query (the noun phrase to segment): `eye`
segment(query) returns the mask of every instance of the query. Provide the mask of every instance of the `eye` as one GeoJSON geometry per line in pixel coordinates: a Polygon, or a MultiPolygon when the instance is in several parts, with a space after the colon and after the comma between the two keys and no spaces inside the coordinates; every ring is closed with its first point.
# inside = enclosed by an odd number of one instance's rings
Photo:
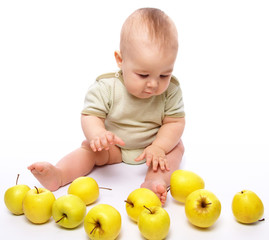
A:
{"type": "Polygon", "coordinates": [[[171,75],[160,75],[160,78],[167,78],[171,75]]]}
{"type": "Polygon", "coordinates": [[[150,75],[147,74],[136,74],[141,78],[146,78],[150,75]]]}

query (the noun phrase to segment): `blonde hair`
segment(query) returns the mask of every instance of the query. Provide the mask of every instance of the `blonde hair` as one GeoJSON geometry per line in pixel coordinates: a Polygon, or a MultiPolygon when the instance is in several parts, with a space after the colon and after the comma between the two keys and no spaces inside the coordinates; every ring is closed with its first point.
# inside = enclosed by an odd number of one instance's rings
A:
{"type": "Polygon", "coordinates": [[[176,28],[173,22],[164,12],[159,9],[153,8],[142,8],[137,10],[128,17],[124,23],[121,30],[120,49],[121,53],[123,53],[128,42],[130,42],[140,34],[144,34],[146,33],[149,38],[152,42],[160,47],[169,46],[173,47],[177,50],[178,47],[177,32],[176,28]]]}

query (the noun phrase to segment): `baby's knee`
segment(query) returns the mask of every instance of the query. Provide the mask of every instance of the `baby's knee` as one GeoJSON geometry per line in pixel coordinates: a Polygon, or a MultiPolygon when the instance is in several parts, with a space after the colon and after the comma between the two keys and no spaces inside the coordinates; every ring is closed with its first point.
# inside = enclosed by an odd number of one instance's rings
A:
{"type": "Polygon", "coordinates": [[[182,155],[184,154],[185,150],[182,140],[180,140],[176,147],[178,150],[179,151],[180,151],[182,155]]]}
{"type": "Polygon", "coordinates": [[[98,166],[102,166],[108,164],[108,152],[104,150],[102,151],[100,151],[94,152],[91,147],[88,141],[86,140],[84,140],[81,145],[81,148],[87,151],[88,156],[89,160],[90,160],[94,161],[94,165],[98,166]]]}
{"type": "Polygon", "coordinates": [[[83,148],[87,150],[91,150],[91,148],[89,142],[86,140],[84,140],[81,144],[81,148],[83,148]]]}

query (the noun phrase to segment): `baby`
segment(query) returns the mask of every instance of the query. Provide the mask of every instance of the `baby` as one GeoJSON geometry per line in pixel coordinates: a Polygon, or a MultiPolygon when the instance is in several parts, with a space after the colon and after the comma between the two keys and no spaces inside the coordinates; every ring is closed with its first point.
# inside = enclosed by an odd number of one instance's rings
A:
{"type": "Polygon", "coordinates": [[[86,139],[82,143],[81,147],[63,158],[55,166],[47,162],[39,162],[32,164],[28,168],[44,187],[52,191],[71,182],[78,177],[89,174],[95,166],[124,162],[130,164],[138,164],[146,162],[148,169],[145,179],[141,186],[150,189],[155,192],[164,205],[167,197],[167,188],[169,184],[171,175],[179,166],[184,152],[184,148],[181,139],[185,124],[184,113],[184,108],[180,86],[178,81],[172,74],[178,50],[177,30],[171,19],[161,10],[152,8],[144,8],[136,11],[127,18],[121,30],[120,51],[115,52],[115,59],[120,70],[115,73],[105,74],[99,77],[89,90],[85,99],[85,104],[81,117],[82,128],[86,139]]]}

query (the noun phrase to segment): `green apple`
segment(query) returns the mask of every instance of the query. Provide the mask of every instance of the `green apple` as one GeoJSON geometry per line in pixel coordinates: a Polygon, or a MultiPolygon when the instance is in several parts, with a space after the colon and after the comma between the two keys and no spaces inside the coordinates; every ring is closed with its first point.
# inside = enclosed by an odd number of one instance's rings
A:
{"type": "MultiPolygon", "coordinates": [[[[71,194],[75,195],[81,198],[85,203],[87,205],[91,204],[96,201],[99,196],[99,188],[100,188],[97,183],[93,178],[85,176],[75,179],[72,183],[71,183],[68,189],[68,193],[71,194]]],[[[105,189],[112,190],[108,188],[107,188],[103,188],[105,189]]]]}
{"type": "Polygon", "coordinates": [[[138,220],[138,226],[141,233],[146,239],[154,240],[158,240],[165,239],[169,231],[170,225],[170,219],[169,215],[166,210],[161,207],[156,206],[148,208],[144,206],[145,209],[140,213],[138,220]]]}
{"type": "Polygon", "coordinates": [[[57,199],[54,202],[52,206],[52,215],[57,224],[65,228],[74,228],[81,224],[83,220],[86,213],[86,206],[84,202],[78,197],[74,195],[68,194],[69,195],[62,196],[57,199]]]}
{"type": "Polygon", "coordinates": [[[172,173],[170,180],[170,189],[172,197],[176,200],[182,203],[184,203],[186,199],[187,196],[192,192],[199,189],[203,189],[205,185],[203,180],[200,176],[193,172],[185,170],[177,170],[172,173]]]}
{"type": "Polygon", "coordinates": [[[109,205],[105,204],[101,204],[94,206],[87,214],[84,220],[84,228],[88,236],[91,240],[112,240],[116,239],[120,232],[121,228],[121,216],[119,212],[113,207],[109,205]]]}
{"type": "Polygon", "coordinates": [[[18,182],[19,174],[18,174],[16,182],[16,185],[6,190],[4,197],[4,201],[6,206],[9,210],[11,212],[16,215],[20,215],[23,214],[23,210],[22,205],[23,200],[26,194],[30,189],[27,185],[21,184],[18,185],[18,182]]]}
{"type": "Polygon", "coordinates": [[[253,191],[247,190],[243,190],[243,191],[236,193],[233,199],[232,204],[232,211],[237,221],[243,223],[247,224],[256,222],[257,221],[262,217],[264,212],[264,208],[263,204],[261,200],[253,191]]]}
{"type": "Polygon", "coordinates": [[[130,193],[126,201],[126,210],[128,215],[133,221],[137,222],[140,214],[143,209],[144,211],[144,206],[146,206],[149,208],[153,206],[157,206],[161,207],[162,205],[160,200],[154,192],[146,188],[139,188],[130,193]]]}
{"type": "Polygon", "coordinates": [[[41,224],[47,222],[50,218],[52,214],[52,206],[55,200],[55,198],[54,194],[50,191],[44,188],[36,188],[32,189],[27,192],[23,201],[23,210],[25,215],[30,222],[37,224],[41,224]]]}
{"type": "Polygon", "coordinates": [[[217,197],[211,192],[207,190],[203,189],[200,189],[195,191],[188,195],[186,199],[185,206],[185,213],[189,221],[194,225],[198,227],[205,228],[212,226],[216,221],[219,217],[221,212],[221,204],[217,197]]]}

